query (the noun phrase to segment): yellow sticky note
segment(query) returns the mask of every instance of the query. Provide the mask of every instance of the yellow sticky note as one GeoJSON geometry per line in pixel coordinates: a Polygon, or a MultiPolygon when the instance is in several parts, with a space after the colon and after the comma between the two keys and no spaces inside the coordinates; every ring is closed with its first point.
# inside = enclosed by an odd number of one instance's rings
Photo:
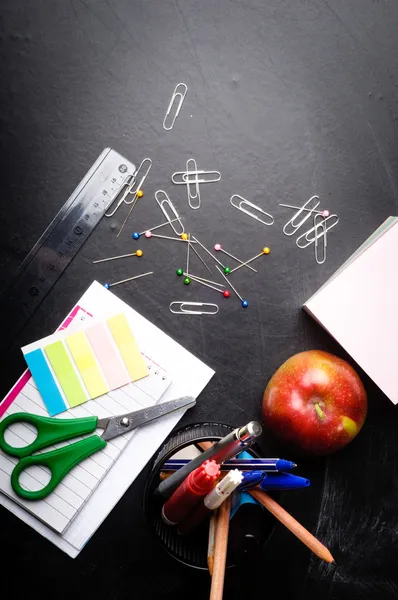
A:
{"type": "Polygon", "coordinates": [[[148,371],[144,360],[135,340],[126,317],[123,313],[110,318],[107,320],[107,324],[110,330],[114,340],[118,348],[128,371],[133,381],[136,381],[148,375],[148,371]]]}
{"type": "Polygon", "coordinates": [[[105,382],[97,363],[89,342],[83,332],[78,332],[67,337],[65,341],[69,349],[91,398],[95,398],[108,392],[109,388],[105,382]]]}

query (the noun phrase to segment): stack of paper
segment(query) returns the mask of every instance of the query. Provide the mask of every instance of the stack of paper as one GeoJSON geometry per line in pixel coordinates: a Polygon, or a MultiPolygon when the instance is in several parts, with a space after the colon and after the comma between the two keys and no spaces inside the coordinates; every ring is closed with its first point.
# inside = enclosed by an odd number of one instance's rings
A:
{"type": "Polygon", "coordinates": [[[304,309],[322,325],[343,347],[380,388],[394,404],[398,404],[398,370],[397,366],[398,346],[398,217],[389,217],[320,289],[317,293],[304,304],[304,309]]]}
{"type": "MultiPolygon", "coordinates": [[[[97,453],[78,465],[48,497],[39,501],[29,501],[19,498],[11,489],[10,476],[16,460],[0,451],[0,503],[71,556],[75,558],[182,416],[183,411],[177,411],[152,423],[109,442],[104,450],[97,453]]],[[[127,319],[148,370],[149,375],[61,413],[57,418],[67,418],[85,416],[91,413],[100,417],[120,414],[187,395],[197,397],[213,375],[213,371],[154,325],[98,283],[94,282],[65,320],[60,329],[66,329],[67,333],[74,330],[77,322],[85,321],[95,323],[91,317],[106,318],[111,314],[123,313],[127,319]]],[[[46,406],[30,373],[26,371],[0,405],[0,419],[15,412],[25,411],[43,415],[47,413],[46,406]]],[[[18,434],[25,442],[30,433],[24,424],[20,424],[18,434]]],[[[24,482],[25,487],[34,489],[34,476],[31,482],[24,482]]]]}

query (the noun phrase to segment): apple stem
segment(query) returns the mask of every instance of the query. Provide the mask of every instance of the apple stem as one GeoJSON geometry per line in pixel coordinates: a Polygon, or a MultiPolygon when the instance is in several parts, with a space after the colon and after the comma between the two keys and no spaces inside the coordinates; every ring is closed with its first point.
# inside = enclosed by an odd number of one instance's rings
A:
{"type": "Polygon", "coordinates": [[[315,403],[314,406],[318,416],[322,421],[325,417],[326,416],[324,412],[320,406],[319,403],[315,403]]]}

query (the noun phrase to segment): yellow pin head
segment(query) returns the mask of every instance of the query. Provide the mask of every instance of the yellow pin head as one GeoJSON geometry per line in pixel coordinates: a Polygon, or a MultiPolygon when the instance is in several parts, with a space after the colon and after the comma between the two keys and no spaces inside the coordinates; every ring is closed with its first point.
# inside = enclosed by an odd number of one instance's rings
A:
{"type": "Polygon", "coordinates": [[[142,257],[143,255],[143,251],[140,249],[138,249],[135,254],[136,254],[137,257],[142,257]]]}
{"type": "Polygon", "coordinates": [[[188,235],[187,233],[183,233],[182,235],[181,233],[181,238],[184,240],[188,240],[188,235]]]}
{"type": "Polygon", "coordinates": [[[143,197],[144,193],[141,189],[137,191],[136,194],[137,198],[139,198],[143,197]]]}
{"type": "Polygon", "coordinates": [[[263,253],[265,254],[269,254],[270,252],[270,248],[268,247],[264,247],[263,249],[263,253]]]}

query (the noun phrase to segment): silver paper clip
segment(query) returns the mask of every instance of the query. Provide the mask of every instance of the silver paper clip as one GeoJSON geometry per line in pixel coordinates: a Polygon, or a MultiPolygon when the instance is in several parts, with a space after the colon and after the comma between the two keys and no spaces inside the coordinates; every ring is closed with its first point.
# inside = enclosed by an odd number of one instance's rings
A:
{"type": "Polygon", "coordinates": [[[199,181],[196,173],[195,177],[195,181],[191,181],[189,177],[190,173],[190,168],[191,162],[193,167],[193,171],[197,172],[197,165],[195,159],[191,158],[187,160],[186,165],[187,174],[188,176],[186,182],[188,202],[190,208],[196,210],[200,208],[201,202],[200,196],[199,181]],[[194,192],[192,195],[191,189],[191,185],[194,185],[194,192]]]}
{"type": "Polygon", "coordinates": [[[307,221],[316,210],[320,203],[319,196],[313,196],[304,203],[302,207],[300,207],[290,220],[287,222],[283,228],[283,232],[286,236],[290,236],[294,235],[299,228],[307,221]],[[303,213],[308,213],[297,223],[296,221],[303,213]],[[315,202],[313,208],[308,208],[308,204],[313,203],[311,202],[315,202]],[[290,224],[292,230],[288,230],[290,224]]]}
{"type": "Polygon", "coordinates": [[[335,226],[339,223],[339,218],[336,214],[332,214],[325,218],[323,224],[322,231],[319,235],[315,233],[316,227],[320,227],[321,223],[313,227],[306,232],[299,236],[296,240],[296,244],[298,248],[303,249],[307,247],[316,241],[316,238],[320,239],[322,237],[326,236],[327,232],[331,230],[335,226]],[[300,241],[304,238],[304,244],[300,241]],[[328,223],[329,219],[330,221],[329,225],[328,223]],[[315,234],[312,237],[311,234],[315,234]]]}
{"type": "MultiPolygon", "coordinates": [[[[134,181],[129,191],[130,194],[136,195],[139,189],[141,189],[152,166],[152,159],[148,158],[143,159],[143,160],[134,174],[134,181]],[[137,180],[139,175],[141,177],[141,172],[144,168],[145,164],[145,171],[144,171],[140,181],[135,186],[134,184],[137,180]],[[146,162],[148,164],[146,167],[146,162]]],[[[129,201],[125,200],[125,204],[129,205],[136,199],[135,197],[129,201]]]]}
{"type": "Polygon", "coordinates": [[[315,230],[314,229],[315,237],[314,251],[316,263],[320,265],[326,261],[327,247],[327,240],[325,219],[321,215],[317,214],[314,218],[314,222],[315,230]],[[321,234],[322,235],[318,235],[318,228],[322,228],[323,230],[321,234]],[[322,238],[323,243],[319,245],[318,240],[322,238]],[[322,251],[318,246],[322,246],[323,247],[322,251]],[[321,219],[320,223],[317,223],[317,220],[321,219]]]}
{"type": "Polygon", "coordinates": [[[190,176],[195,175],[195,180],[191,181],[191,183],[212,183],[217,182],[221,180],[221,172],[214,170],[200,170],[196,169],[192,171],[188,171],[188,168],[187,171],[175,172],[172,176],[172,182],[177,185],[186,185],[189,180],[190,176]],[[206,178],[198,178],[198,174],[199,175],[205,176],[208,175],[212,177],[206,178]]]}
{"type": "Polygon", "coordinates": [[[218,305],[211,303],[189,302],[175,301],[169,304],[169,308],[172,313],[177,314],[205,315],[214,315],[218,313],[219,309],[218,305]],[[183,307],[205,307],[211,310],[196,310],[186,309],[183,307]],[[179,308],[176,310],[172,307],[175,305],[179,305],[179,308]]]}
{"type": "Polygon", "coordinates": [[[185,231],[185,230],[180,217],[172,203],[167,194],[164,190],[159,190],[155,192],[155,198],[159,206],[169,223],[176,235],[181,236],[185,231]],[[178,231],[175,227],[174,222],[176,219],[181,227],[182,231],[178,231]],[[164,205],[168,205],[172,213],[172,216],[169,215],[166,210],[164,205]],[[165,196],[161,199],[162,195],[165,196]],[[173,216],[175,217],[173,220],[173,216]]]}
{"type": "MultiPolygon", "coordinates": [[[[125,199],[130,192],[131,187],[135,184],[135,174],[131,175],[128,175],[122,185],[127,186],[123,192],[122,196],[119,199],[115,207],[111,212],[107,212],[103,215],[106,217],[112,217],[120,207],[124,203],[125,199]]],[[[120,194],[120,188],[113,197],[107,206],[107,209],[112,206],[120,194]]]]}
{"type": "Polygon", "coordinates": [[[268,226],[272,225],[274,222],[274,218],[270,214],[266,212],[261,208],[240,196],[241,195],[234,194],[230,199],[230,204],[237,209],[243,212],[254,219],[268,226]],[[263,220],[248,210],[242,207],[243,205],[248,206],[256,210],[260,213],[268,218],[268,222],[263,220]],[[234,204],[233,199],[236,198],[240,200],[239,204],[234,204]]]}
{"type": "Polygon", "coordinates": [[[147,160],[149,164],[144,172],[139,183],[136,186],[135,190],[133,190],[134,182],[132,184],[129,191],[130,194],[134,194],[133,199],[128,202],[124,196],[124,203],[130,206],[128,213],[121,226],[117,235],[119,237],[131,214],[139,198],[140,198],[141,188],[151,168],[152,164],[152,160],[149,158],[145,158],[141,163],[139,167],[134,176],[135,182],[138,174],[147,160]]]}
{"type": "Polygon", "coordinates": [[[181,109],[184,100],[187,93],[188,88],[185,83],[178,83],[174,90],[174,91],[167,109],[167,111],[163,121],[163,128],[167,131],[172,129],[181,109]],[[175,111],[174,116],[171,117],[171,122],[169,126],[167,126],[167,119],[170,114],[174,104],[177,97],[178,101],[175,111]]]}

